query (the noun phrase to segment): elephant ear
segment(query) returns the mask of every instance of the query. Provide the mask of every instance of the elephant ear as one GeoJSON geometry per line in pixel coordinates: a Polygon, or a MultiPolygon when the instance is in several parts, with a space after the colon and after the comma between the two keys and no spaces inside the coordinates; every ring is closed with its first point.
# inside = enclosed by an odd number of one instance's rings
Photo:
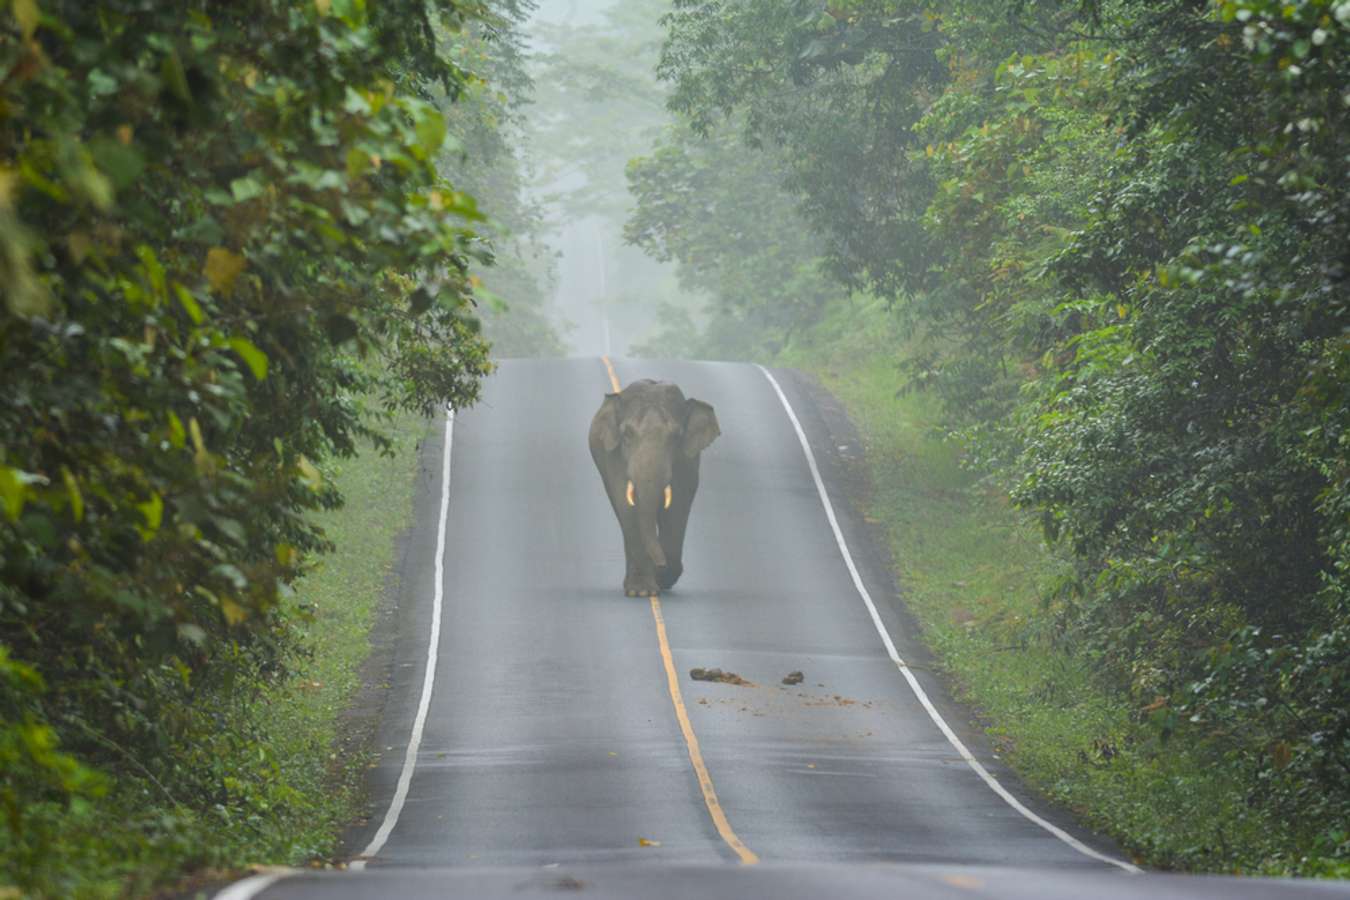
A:
{"type": "Polygon", "coordinates": [[[690,398],[685,401],[686,417],[682,449],[687,456],[695,457],[710,445],[721,432],[712,406],[700,400],[690,398]]]}
{"type": "Polygon", "coordinates": [[[618,393],[607,393],[601,407],[594,417],[590,432],[590,441],[600,445],[607,452],[612,452],[618,447],[620,440],[619,414],[620,398],[618,393]]]}

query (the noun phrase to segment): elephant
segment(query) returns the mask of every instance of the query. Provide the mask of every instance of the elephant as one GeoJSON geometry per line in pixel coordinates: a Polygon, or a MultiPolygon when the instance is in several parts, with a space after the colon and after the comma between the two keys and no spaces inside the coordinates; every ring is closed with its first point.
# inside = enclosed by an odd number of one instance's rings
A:
{"type": "Polygon", "coordinates": [[[624,590],[629,597],[655,597],[675,584],[683,572],[682,555],[687,522],[699,481],[700,455],[721,432],[712,405],[686,396],[676,384],[640,379],[617,393],[607,393],[590,426],[589,447],[623,534],[626,563],[624,590]]]}

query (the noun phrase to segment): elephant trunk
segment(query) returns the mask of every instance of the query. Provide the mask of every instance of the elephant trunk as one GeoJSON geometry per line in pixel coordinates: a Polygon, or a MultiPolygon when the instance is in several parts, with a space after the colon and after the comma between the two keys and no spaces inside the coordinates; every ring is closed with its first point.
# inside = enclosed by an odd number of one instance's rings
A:
{"type": "Polygon", "coordinates": [[[652,439],[643,441],[634,448],[628,460],[628,475],[635,494],[629,501],[635,508],[641,546],[656,571],[666,568],[667,560],[659,539],[659,518],[664,505],[666,488],[671,482],[670,447],[665,440],[652,439]]]}
{"type": "Polygon", "coordinates": [[[654,568],[661,569],[666,566],[666,557],[659,541],[658,516],[662,507],[663,495],[663,487],[647,485],[638,488],[637,513],[639,532],[643,546],[651,561],[654,568]]]}

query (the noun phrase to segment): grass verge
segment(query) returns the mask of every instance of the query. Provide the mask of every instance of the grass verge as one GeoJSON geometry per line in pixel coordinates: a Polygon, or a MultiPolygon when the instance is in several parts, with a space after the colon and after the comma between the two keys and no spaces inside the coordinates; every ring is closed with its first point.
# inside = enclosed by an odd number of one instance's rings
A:
{"type": "Polygon", "coordinates": [[[336,547],[297,586],[291,614],[301,618],[304,650],[291,679],[256,708],[258,719],[277,756],[287,761],[287,786],[304,797],[285,817],[284,831],[264,862],[296,863],[332,857],[340,831],[358,815],[361,798],[361,785],[367,760],[359,747],[350,746],[342,733],[345,713],[362,685],[361,668],[370,651],[369,639],[378,607],[395,566],[396,538],[411,524],[418,444],[427,431],[426,421],[406,415],[395,420],[386,430],[393,442],[393,456],[383,456],[369,449],[357,457],[332,464],[330,474],[346,501],[344,506],[316,517],[336,547]]]}
{"type": "Polygon", "coordinates": [[[1037,528],[960,465],[959,450],[941,437],[941,413],[934,397],[903,391],[899,364],[908,342],[882,305],[858,300],[837,304],[821,322],[773,361],[815,373],[848,410],[865,444],[871,483],[865,514],[884,523],[907,604],[921,624],[923,635],[963,698],[985,719],[996,749],[1029,784],[1073,811],[1086,825],[1114,837],[1138,862],[1159,868],[1265,874],[1350,875],[1296,846],[1289,827],[1245,802],[1252,786],[1235,780],[1229,767],[1213,766],[1212,750],[1192,747],[1179,738],[1163,744],[1143,714],[1095,680],[1090,662],[1051,638],[1053,623],[1045,589],[1066,564],[1042,542],[1037,528]]]}

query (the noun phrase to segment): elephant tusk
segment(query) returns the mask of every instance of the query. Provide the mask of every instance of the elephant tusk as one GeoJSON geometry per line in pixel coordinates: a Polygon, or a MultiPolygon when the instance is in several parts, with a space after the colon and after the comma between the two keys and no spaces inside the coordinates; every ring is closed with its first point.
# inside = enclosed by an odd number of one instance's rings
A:
{"type": "Polygon", "coordinates": [[[635,489],[631,480],[627,482],[626,498],[629,506],[635,506],[635,489]]]}
{"type": "Polygon", "coordinates": [[[669,509],[672,502],[672,486],[666,485],[664,493],[664,508],[669,509]]]}

